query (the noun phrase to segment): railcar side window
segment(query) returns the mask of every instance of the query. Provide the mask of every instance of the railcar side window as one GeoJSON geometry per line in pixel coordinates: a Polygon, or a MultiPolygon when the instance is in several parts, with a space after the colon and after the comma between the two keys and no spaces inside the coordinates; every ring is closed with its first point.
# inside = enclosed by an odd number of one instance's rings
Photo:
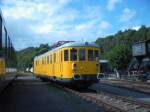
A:
{"type": "Polygon", "coordinates": [[[99,54],[98,50],[95,50],[94,53],[94,57],[96,61],[99,57],[99,54]]]}
{"type": "Polygon", "coordinates": [[[93,50],[88,50],[88,61],[93,61],[93,50]]]}
{"type": "Polygon", "coordinates": [[[77,49],[71,49],[70,54],[70,60],[73,61],[77,61],[77,49]]]}
{"type": "Polygon", "coordinates": [[[68,61],[68,50],[64,50],[64,61],[68,61]]]}
{"type": "Polygon", "coordinates": [[[85,50],[84,49],[80,49],[79,52],[79,60],[81,61],[85,61],[85,50]]]}
{"type": "Polygon", "coordinates": [[[45,57],[45,64],[47,64],[46,55],[45,57]]]}
{"type": "Polygon", "coordinates": [[[52,65],[52,53],[50,56],[50,62],[52,65]]]}
{"type": "Polygon", "coordinates": [[[44,59],[42,59],[42,64],[44,64],[44,59]]]}
{"type": "Polygon", "coordinates": [[[56,53],[54,53],[54,62],[56,62],[56,53]]]}
{"type": "Polygon", "coordinates": [[[49,56],[47,56],[47,64],[49,64],[49,56]]]}
{"type": "Polygon", "coordinates": [[[62,50],[61,52],[61,63],[62,61],[62,50]]]}

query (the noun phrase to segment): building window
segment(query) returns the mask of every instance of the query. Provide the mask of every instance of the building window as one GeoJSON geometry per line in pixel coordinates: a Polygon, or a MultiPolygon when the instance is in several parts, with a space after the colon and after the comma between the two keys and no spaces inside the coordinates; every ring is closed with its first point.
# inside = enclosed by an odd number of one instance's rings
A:
{"type": "Polygon", "coordinates": [[[80,49],[79,52],[79,61],[85,61],[85,50],[84,49],[80,49]]]}
{"type": "Polygon", "coordinates": [[[88,61],[93,61],[93,50],[88,50],[88,61]]]}
{"type": "Polygon", "coordinates": [[[64,61],[68,61],[68,50],[64,50],[64,61]]]}
{"type": "Polygon", "coordinates": [[[70,52],[70,60],[73,61],[77,61],[77,49],[71,49],[70,52]]]}

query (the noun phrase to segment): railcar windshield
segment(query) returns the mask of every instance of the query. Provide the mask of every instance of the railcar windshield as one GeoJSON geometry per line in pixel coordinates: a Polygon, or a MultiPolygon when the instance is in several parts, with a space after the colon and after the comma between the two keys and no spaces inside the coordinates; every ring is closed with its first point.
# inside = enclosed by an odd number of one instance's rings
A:
{"type": "Polygon", "coordinates": [[[99,52],[100,51],[96,50],[94,52],[94,59],[97,61],[99,58],[99,52]]]}
{"type": "Polygon", "coordinates": [[[79,61],[85,61],[85,49],[80,49],[79,52],[79,61]]]}
{"type": "Polygon", "coordinates": [[[88,61],[93,61],[94,59],[93,54],[93,50],[88,50],[88,61]]]}
{"type": "Polygon", "coordinates": [[[74,49],[74,48],[70,50],[70,60],[73,61],[77,61],[77,49],[74,49]]]}
{"type": "Polygon", "coordinates": [[[65,50],[64,53],[64,61],[68,61],[68,50],[65,50]]]}

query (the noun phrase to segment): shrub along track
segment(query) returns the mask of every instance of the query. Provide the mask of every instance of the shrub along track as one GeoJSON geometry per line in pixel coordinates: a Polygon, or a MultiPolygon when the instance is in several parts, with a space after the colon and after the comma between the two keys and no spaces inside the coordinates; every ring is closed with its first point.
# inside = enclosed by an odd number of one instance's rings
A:
{"type": "Polygon", "coordinates": [[[150,104],[145,103],[140,101],[125,97],[120,96],[113,94],[105,92],[88,89],[86,90],[73,89],[66,87],[61,86],[57,84],[52,83],[54,86],[65,91],[72,93],[72,95],[74,95],[80,97],[85,100],[93,103],[101,107],[103,107],[107,110],[105,111],[114,112],[150,112],[150,104]]]}

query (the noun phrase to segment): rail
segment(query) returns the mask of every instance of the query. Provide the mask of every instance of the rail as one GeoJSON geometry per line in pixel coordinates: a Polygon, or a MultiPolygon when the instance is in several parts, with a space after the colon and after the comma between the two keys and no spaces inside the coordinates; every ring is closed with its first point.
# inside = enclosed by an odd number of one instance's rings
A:
{"type": "Polygon", "coordinates": [[[124,97],[112,94],[105,92],[104,92],[93,90],[90,91],[96,91],[94,92],[89,92],[89,89],[88,92],[86,91],[83,92],[76,90],[66,87],[61,86],[56,84],[53,84],[54,86],[71,93],[76,96],[80,97],[85,100],[93,103],[97,105],[106,109],[106,111],[113,112],[128,112],[130,111],[135,112],[139,111],[148,112],[150,111],[150,104],[145,103],[137,100],[135,100],[131,98],[124,97]]]}

